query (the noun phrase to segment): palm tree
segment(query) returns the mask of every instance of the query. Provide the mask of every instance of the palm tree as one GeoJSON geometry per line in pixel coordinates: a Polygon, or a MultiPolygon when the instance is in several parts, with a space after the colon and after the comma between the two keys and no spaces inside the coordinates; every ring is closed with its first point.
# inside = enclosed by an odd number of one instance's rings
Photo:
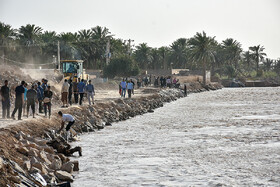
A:
{"type": "Polygon", "coordinates": [[[151,54],[151,48],[146,44],[148,43],[142,43],[137,46],[136,47],[135,54],[134,52],[135,59],[139,66],[140,67],[143,69],[147,70],[148,67],[151,61],[151,57],[150,52],[151,54]]]}
{"type": "Polygon", "coordinates": [[[90,29],[85,29],[78,31],[77,41],[76,46],[78,47],[81,54],[81,58],[84,60],[86,68],[95,67],[96,67],[96,64],[94,64],[95,60],[94,59],[96,48],[96,43],[93,38],[93,31],[90,29]]]}
{"type": "Polygon", "coordinates": [[[183,38],[179,38],[179,39],[172,43],[170,47],[170,59],[175,67],[180,68],[186,68],[187,56],[187,39],[183,38]]]}
{"type": "Polygon", "coordinates": [[[106,61],[102,62],[102,58],[105,59],[104,57],[106,52],[106,43],[107,43],[109,39],[110,41],[112,37],[111,33],[108,28],[99,26],[95,26],[97,27],[92,28],[93,35],[92,37],[95,41],[96,45],[95,54],[95,60],[96,62],[99,61],[99,65],[101,69],[104,66],[105,62],[106,61]]]}
{"type": "Polygon", "coordinates": [[[229,65],[233,65],[236,70],[237,70],[238,63],[241,58],[241,53],[242,51],[241,44],[235,40],[231,38],[225,39],[227,40],[222,41],[222,47],[224,51],[225,60],[228,64],[229,65]]]}
{"type": "Polygon", "coordinates": [[[159,53],[159,50],[156,48],[152,48],[151,51],[151,63],[149,68],[157,69],[161,68],[161,63],[160,59],[161,57],[159,53]]]}
{"type": "Polygon", "coordinates": [[[159,56],[161,63],[161,67],[163,67],[163,69],[167,70],[167,65],[170,49],[167,47],[160,47],[158,50],[159,56]]]}
{"type": "Polygon", "coordinates": [[[36,26],[33,24],[28,24],[25,26],[21,26],[19,29],[19,39],[21,44],[26,46],[27,48],[27,57],[31,58],[33,62],[34,56],[36,54],[40,54],[41,49],[40,44],[40,37],[39,37],[41,34],[43,29],[40,27],[36,26]]]}
{"type": "Polygon", "coordinates": [[[76,33],[66,32],[68,33],[63,33],[59,34],[60,46],[60,51],[61,59],[81,59],[78,49],[77,44],[78,34],[76,33]]]}
{"type": "Polygon", "coordinates": [[[249,49],[251,52],[251,54],[256,64],[256,69],[258,73],[259,68],[259,64],[260,60],[261,60],[265,57],[263,56],[266,56],[266,53],[263,52],[265,48],[262,46],[258,45],[258,46],[249,47],[249,49]]]}
{"type": "Polygon", "coordinates": [[[215,60],[215,54],[214,47],[216,43],[215,38],[215,37],[208,37],[204,31],[201,33],[195,33],[197,34],[188,41],[188,42],[190,53],[190,58],[192,61],[201,63],[203,67],[203,84],[206,85],[206,69],[208,64],[215,60]]]}
{"type": "Polygon", "coordinates": [[[45,31],[44,33],[39,36],[42,43],[42,53],[44,60],[50,61],[51,60],[52,60],[53,55],[56,55],[57,53],[57,43],[58,37],[55,31],[45,31]]]}
{"type": "MultiPolygon", "coordinates": [[[[10,45],[13,43],[14,39],[15,35],[16,37],[16,31],[9,25],[5,24],[1,22],[0,23],[0,51],[2,51],[2,53],[0,53],[0,54],[5,55],[7,54],[7,51],[10,51],[10,45]]],[[[3,60],[4,62],[4,59],[3,60]]]]}
{"type": "Polygon", "coordinates": [[[274,63],[274,60],[267,58],[263,61],[264,70],[266,71],[270,71],[274,63]]]}

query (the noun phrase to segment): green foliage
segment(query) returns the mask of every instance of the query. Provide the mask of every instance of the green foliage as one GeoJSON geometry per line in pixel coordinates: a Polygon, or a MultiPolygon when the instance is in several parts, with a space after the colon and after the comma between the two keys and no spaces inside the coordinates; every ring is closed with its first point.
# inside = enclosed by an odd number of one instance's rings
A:
{"type": "Polygon", "coordinates": [[[108,66],[107,64],[107,66],[104,67],[104,77],[113,78],[116,76],[122,77],[126,77],[138,75],[140,71],[138,66],[132,58],[128,56],[123,56],[112,59],[108,66]]]}

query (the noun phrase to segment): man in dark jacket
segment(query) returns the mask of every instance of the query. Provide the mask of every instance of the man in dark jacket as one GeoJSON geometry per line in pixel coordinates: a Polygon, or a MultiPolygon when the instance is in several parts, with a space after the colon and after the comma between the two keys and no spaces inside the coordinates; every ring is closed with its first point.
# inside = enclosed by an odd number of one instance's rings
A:
{"type": "Polygon", "coordinates": [[[50,92],[50,86],[48,86],[46,91],[44,93],[44,98],[43,103],[44,101],[44,107],[45,117],[47,117],[47,108],[48,106],[49,115],[49,119],[51,115],[51,101],[53,94],[51,90],[50,92]]]}
{"type": "Polygon", "coordinates": [[[68,102],[71,106],[72,104],[72,100],[73,86],[72,81],[70,78],[68,81],[69,87],[68,98],[68,102]]]}
{"type": "Polygon", "coordinates": [[[71,84],[73,84],[72,87],[73,85],[72,90],[73,88],[74,98],[75,104],[78,104],[78,97],[79,93],[78,90],[78,86],[77,88],[78,84],[77,79],[71,84]]]}
{"type": "Polygon", "coordinates": [[[5,119],[7,114],[7,118],[10,118],[10,90],[8,86],[8,80],[5,80],[4,83],[5,85],[1,87],[1,91],[0,94],[1,92],[2,102],[2,118],[5,119]]]}
{"type": "Polygon", "coordinates": [[[22,80],[21,85],[17,86],[15,90],[16,98],[15,103],[15,107],[12,114],[12,117],[15,121],[15,114],[17,111],[18,109],[18,120],[21,120],[22,108],[24,100],[24,91],[25,91],[24,87],[25,81],[23,81],[22,80]]]}
{"type": "Polygon", "coordinates": [[[34,119],[35,117],[35,102],[37,102],[37,93],[35,89],[34,90],[34,85],[32,85],[31,90],[30,88],[27,92],[26,98],[27,96],[27,119],[28,117],[29,113],[29,109],[31,106],[33,117],[34,119]]]}

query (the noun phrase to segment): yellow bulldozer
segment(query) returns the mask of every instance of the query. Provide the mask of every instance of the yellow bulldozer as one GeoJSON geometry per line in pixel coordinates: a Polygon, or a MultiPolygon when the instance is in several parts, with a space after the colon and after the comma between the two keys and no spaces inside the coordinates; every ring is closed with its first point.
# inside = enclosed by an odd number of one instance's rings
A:
{"type": "Polygon", "coordinates": [[[89,75],[85,73],[84,69],[83,68],[83,60],[60,60],[62,67],[62,72],[64,76],[64,79],[72,79],[72,81],[76,81],[78,78],[86,80],[89,80],[89,75]]]}

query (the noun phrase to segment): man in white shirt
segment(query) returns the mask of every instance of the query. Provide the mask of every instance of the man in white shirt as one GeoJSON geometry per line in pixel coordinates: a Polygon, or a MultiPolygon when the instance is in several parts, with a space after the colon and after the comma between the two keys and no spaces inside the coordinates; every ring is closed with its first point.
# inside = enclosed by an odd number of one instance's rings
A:
{"type": "Polygon", "coordinates": [[[75,120],[73,116],[69,114],[63,114],[60,110],[58,113],[61,118],[62,118],[61,127],[58,132],[60,135],[60,133],[63,129],[66,122],[67,123],[68,121],[68,125],[66,127],[67,136],[66,138],[68,143],[68,139],[70,135],[70,131],[69,131],[71,127],[75,122],[75,120]]]}

